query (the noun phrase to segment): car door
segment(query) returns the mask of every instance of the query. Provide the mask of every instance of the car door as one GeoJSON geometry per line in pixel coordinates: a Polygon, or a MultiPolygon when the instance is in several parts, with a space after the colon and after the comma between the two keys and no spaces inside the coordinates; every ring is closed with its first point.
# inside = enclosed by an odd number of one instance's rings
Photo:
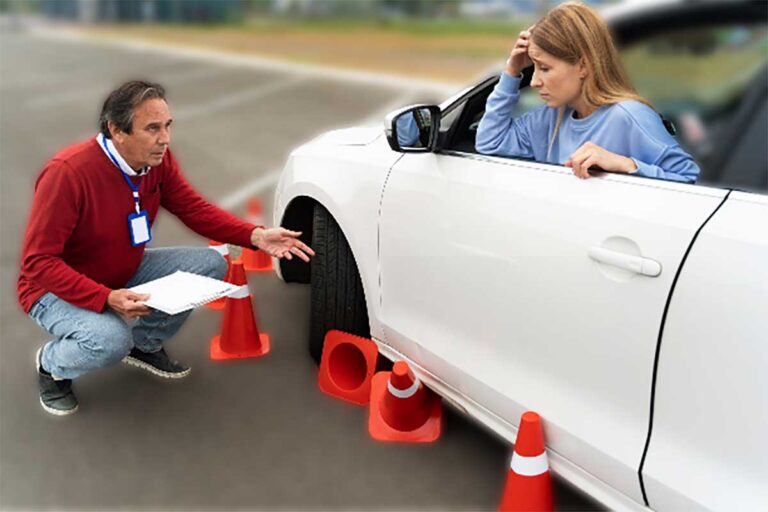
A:
{"type": "Polygon", "coordinates": [[[641,90],[679,126],[681,142],[695,155],[703,170],[699,182],[735,190],[702,229],[691,248],[672,295],[659,346],[652,408],[653,416],[641,472],[648,505],[659,510],[768,510],[768,440],[768,380],[765,370],[768,365],[768,275],[768,159],[765,146],[768,135],[768,15],[764,5],[749,18],[738,12],[740,8],[728,8],[730,15],[706,24],[663,31],[634,45],[627,55],[628,68],[641,90]],[[670,73],[663,82],[654,81],[645,64],[650,60],[659,61],[670,69],[685,69],[685,73],[670,73]]]}
{"type": "Polygon", "coordinates": [[[503,421],[515,426],[521,413],[532,409],[543,415],[549,447],[638,502],[643,502],[637,472],[647,434],[652,370],[659,327],[673,277],[696,231],[723,200],[726,191],[635,177],[611,175],[585,180],[576,179],[567,168],[517,160],[460,153],[407,153],[392,168],[383,193],[380,217],[380,265],[382,321],[387,342],[503,421]]]}
{"type": "Polygon", "coordinates": [[[642,475],[650,507],[660,510],[768,510],[768,438],[768,295],[768,195],[733,191],[724,204],[701,231],[683,267],[671,301],[660,347],[654,406],[653,429],[642,475]]]}
{"type": "Polygon", "coordinates": [[[738,111],[752,115],[734,117],[739,124],[740,137],[727,140],[729,150],[713,175],[725,186],[737,184],[745,190],[731,192],[725,202],[702,229],[690,251],[673,292],[658,352],[652,422],[647,452],[640,469],[649,505],[661,510],[768,510],[768,491],[765,481],[768,471],[768,359],[768,228],[768,159],[765,152],[765,142],[768,137],[768,79],[762,74],[738,111]]]}

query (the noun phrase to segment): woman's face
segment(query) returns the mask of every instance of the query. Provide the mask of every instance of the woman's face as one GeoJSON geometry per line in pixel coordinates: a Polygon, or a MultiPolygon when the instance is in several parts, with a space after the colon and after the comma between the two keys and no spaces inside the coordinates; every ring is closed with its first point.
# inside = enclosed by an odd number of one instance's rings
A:
{"type": "Polygon", "coordinates": [[[586,68],[582,63],[572,64],[557,58],[546,52],[539,47],[531,40],[529,44],[528,54],[534,64],[534,73],[530,85],[538,90],[540,95],[549,107],[556,108],[566,105],[573,105],[581,98],[582,90],[582,80],[586,73],[586,68]]]}

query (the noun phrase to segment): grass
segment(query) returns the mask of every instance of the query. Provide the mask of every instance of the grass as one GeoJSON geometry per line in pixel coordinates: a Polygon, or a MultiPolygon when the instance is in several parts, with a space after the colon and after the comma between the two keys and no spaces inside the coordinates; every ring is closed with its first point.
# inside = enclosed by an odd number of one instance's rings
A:
{"type": "Polygon", "coordinates": [[[298,62],[387,73],[464,84],[487,71],[489,67],[500,67],[524,22],[505,22],[463,23],[451,21],[387,20],[352,20],[336,19],[324,20],[260,19],[256,18],[238,24],[222,25],[123,25],[99,26],[86,29],[92,34],[109,38],[130,38],[172,45],[212,49],[271,57],[298,62]]]}
{"type": "MultiPolygon", "coordinates": [[[[274,18],[252,18],[235,24],[215,25],[128,25],[98,26],[87,30],[104,37],[132,38],[172,45],[213,49],[265,56],[292,61],[437,80],[464,85],[495,68],[500,69],[518,32],[528,25],[527,20],[506,20],[474,22],[445,19],[432,20],[407,18],[369,19],[324,18],[319,19],[278,17],[274,18]]],[[[739,88],[756,72],[754,65],[764,63],[768,37],[754,39],[751,47],[728,52],[723,45],[712,53],[700,55],[655,51],[653,45],[643,44],[622,53],[625,63],[638,89],[650,97],[665,100],[685,96],[707,103],[727,95],[730,89],[739,88]]]]}
{"type": "Polygon", "coordinates": [[[645,49],[639,49],[623,54],[624,62],[637,89],[649,97],[657,101],[693,101],[706,105],[713,105],[723,103],[732,95],[744,90],[751,82],[765,63],[766,53],[760,50],[739,52],[719,51],[700,57],[689,55],[660,55],[649,52],[645,49]]]}
{"type": "Polygon", "coordinates": [[[253,18],[242,23],[243,27],[247,29],[274,31],[295,30],[325,32],[343,30],[359,32],[373,31],[394,33],[417,36],[424,38],[439,36],[467,36],[490,35],[504,36],[508,37],[516,33],[524,26],[523,22],[510,20],[498,21],[477,21],[437,20],[384,18],[356,19],[331,18],[321,19],[261,18],[253,18]]]}

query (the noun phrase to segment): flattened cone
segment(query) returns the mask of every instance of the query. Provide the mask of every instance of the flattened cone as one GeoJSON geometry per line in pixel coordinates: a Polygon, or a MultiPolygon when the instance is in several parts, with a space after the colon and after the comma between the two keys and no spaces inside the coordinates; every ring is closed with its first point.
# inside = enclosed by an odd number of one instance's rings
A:
{"type": "Polygon", "coordinates": [[[370,389],[378,355],[378,347],[372,340],[336,330],[329,330],[325,337],[318,378],[318,387],[325,393],[333,397],[359,405],[369,404],[370,396],[370,389]]]}

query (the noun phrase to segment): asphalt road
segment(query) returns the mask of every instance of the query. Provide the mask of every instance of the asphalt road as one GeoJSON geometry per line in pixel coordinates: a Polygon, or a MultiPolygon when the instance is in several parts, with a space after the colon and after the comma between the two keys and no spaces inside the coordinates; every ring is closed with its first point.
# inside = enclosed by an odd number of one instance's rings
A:
{"type": "MultiPolygon", "coordinates": [[[[0,506],[4,509],[190,509],[488,509],[496,508],[508,465],[509,447],[505,442],[463,416],[449,411],[443,439],[429,446],[379,444],[368,438],[365,410],[330,399],[316,388],[316,369],[307,354],[309,288],[283,284],[272,274],[249,276],[261,327],[272,337],[272,352],[263,359],[223,363],[209,361],[207,347],[220,326],[220,312],[198,310],[168,347],[170,354],[194,367],[190,377],[180,382],[164,382],[125,366],[92,373],[75,382],[81,410],[74,416],[59,419],[43,412],[38,402],[33,355],[47,336],[18,308],[15,290],[19,252],[35,177],[46,159],[64,145],[95,135],[99,107],[109,89],[127,78],[145,77],[166,85],[175,117],[173,147],[189,179],[205,196],[219,202],[280,167],[291,148],[328,129],[351,125],[378,113],[393,102],[430,97],[430,91],[367,84],[208,61],[154,52],[120,49],[73,41],[56,41],[7,32],[0,38],[0,285],[0,506]]],[[[155,246],[207,244],[167,213],[161,214],[153,234],[155,246]]],[[[556,491],[560,509],[594,509],[598,506],[559,482],[556,491]]],[[[272,187],[266,187],[261,196],[269,207],[272,187]]]]}

